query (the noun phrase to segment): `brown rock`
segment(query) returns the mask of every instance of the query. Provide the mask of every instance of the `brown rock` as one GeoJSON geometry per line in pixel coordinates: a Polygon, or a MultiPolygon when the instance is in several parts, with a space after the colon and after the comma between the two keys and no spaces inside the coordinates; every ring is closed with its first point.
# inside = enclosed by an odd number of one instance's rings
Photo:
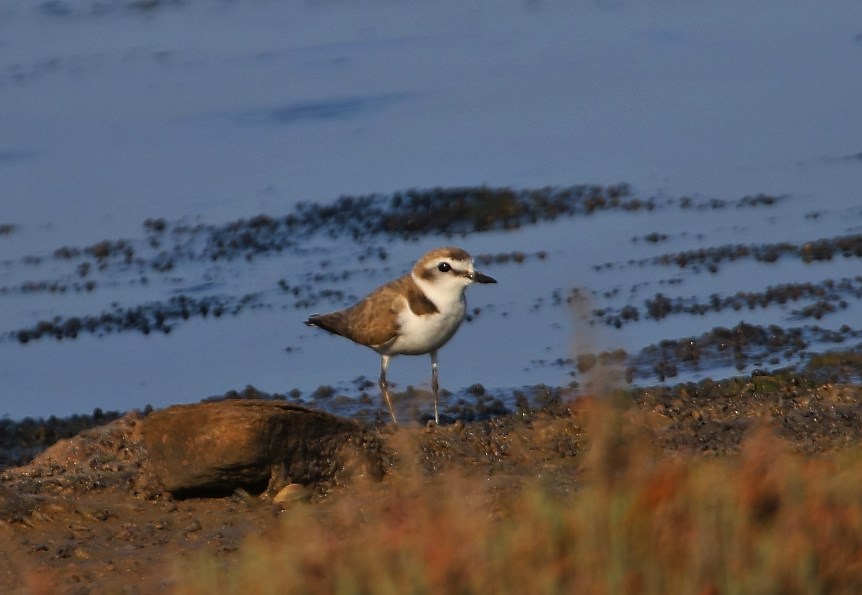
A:
{"type": "Polygon", "coordinates": [[[248,400],[226,400],[192,405],[180,405],[153,412],[144,420],[143,435],[153,469],[166,489],[176,495],[229,493],[240,487],[257,493],[265,488],[271,476],[278,475],[299,483],[311,483],[333,477],[343,464],[341,448],[363,433],[357,422],[278,401],[248,400]]]}

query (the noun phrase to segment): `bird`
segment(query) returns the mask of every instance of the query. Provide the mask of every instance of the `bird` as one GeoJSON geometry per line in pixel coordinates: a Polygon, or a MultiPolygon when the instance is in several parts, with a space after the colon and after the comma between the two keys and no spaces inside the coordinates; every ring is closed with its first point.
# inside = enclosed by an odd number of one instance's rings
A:
{"type": "Polygon", "coordinates": [[[472,257],[466,250],[448,245],[429,251],[417,261],[410,272],[379,287],[350,307],[329,313],[310,315],[304,324],[318,327],[372,349],[380,355],[379,388],[388,406],[393,422],[398,424],[389,394],[386,376],[391,358],[400,355],[430,355],[432,370],[431,384],[434,397],[434,420],[439,426],[438,399],[438,350],[451,339],[465,318],[467,308],[465,294],[466,288],[473,283],[486,284],[497,283],[496,279],[475,269],[472,257]]]}

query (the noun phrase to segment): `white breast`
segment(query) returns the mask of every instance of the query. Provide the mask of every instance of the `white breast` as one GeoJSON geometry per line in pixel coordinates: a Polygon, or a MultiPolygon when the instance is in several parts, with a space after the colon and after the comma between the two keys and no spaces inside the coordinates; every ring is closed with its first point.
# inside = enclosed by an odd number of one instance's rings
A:
{"type": "Polygon", "coordinates": [[[439,348],[447,342],[457,330],[464,318],[466,307],[465,301],[462,296],[457,302],[452,303],[435,314],[416,315],[406,305],[401,311],[398,319],[400,327],[398,338],[386,348],[385,353],[389,355],[416,355],[428,353],[439,348]]]}

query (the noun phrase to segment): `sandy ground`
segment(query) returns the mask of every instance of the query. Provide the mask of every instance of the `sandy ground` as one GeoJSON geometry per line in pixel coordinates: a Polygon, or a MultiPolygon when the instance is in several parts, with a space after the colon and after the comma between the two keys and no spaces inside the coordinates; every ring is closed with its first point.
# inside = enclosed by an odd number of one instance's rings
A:
{"type": "MultiPolygon", "coordinates": [[[[141,438],[142,413],[133,413],[88,429],[70,439],[62,439],[24,466],[6,468],[0,493],[0,591],[7,593],[152,593],[172,590],[176,570],[206,552],[228,564],[247,537],[264,534],[276,526],[280,512],[300,499],[322,508],[351,495],[351,480],[346,477],[316,485],[300,487],[289,499],[276,503],[271,496],[249,494],[241,490],[228,497],[175,499],[163,491],[152,472],[141,438]]],[[[622,393],[603,398],[617,405],[663,453],[695,456],[732,455],[754,428],[768,427],[802,453],[812,454],[857,444],[862,433],[862,386],[814,380],[813,376],[757,375],[718,382],[710,381],[622,393]]],[[[486,477],[500,489],[510,489],[536,473],[537,468],[561,490],[577,490],[581,454],[589,447],[590,435],[584,429],[584,415],[595,399],[566,400],[565,391],[549,391],[546,403],[480,421],[457,421],[437,427],[412,424],[377,428],[388,480],[399,472],[405,451],[416,453],[426,473],[433,474],[445,468],[486,477]]]]}

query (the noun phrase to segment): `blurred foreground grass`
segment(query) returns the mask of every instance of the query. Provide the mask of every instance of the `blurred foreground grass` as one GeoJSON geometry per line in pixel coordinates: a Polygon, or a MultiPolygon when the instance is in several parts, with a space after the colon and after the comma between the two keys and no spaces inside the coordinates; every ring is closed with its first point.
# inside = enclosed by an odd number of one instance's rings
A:
{"type": "Polygon", "coordinates": [[[455,467],[429,474],[418,462],[417,445],[424,430],[401,428],[396,434],[397,465],[382,483],[357,478],[351,486],[319,503],[296,503],[274,519],[272,531],[249,540],[234,558],[203,557],[190,567],[177,568],[177,590],[181,593],[484,593],[862,593],[862,450],[857,446],[805,457],[765,427],[751,431],[737,454],[713,457],[656,450],[641,416],[597,401],[581,411],[587,441],[576,463],[549,474],[547,463],[531,465],[524,456],[518,472],[455,467]]]}

